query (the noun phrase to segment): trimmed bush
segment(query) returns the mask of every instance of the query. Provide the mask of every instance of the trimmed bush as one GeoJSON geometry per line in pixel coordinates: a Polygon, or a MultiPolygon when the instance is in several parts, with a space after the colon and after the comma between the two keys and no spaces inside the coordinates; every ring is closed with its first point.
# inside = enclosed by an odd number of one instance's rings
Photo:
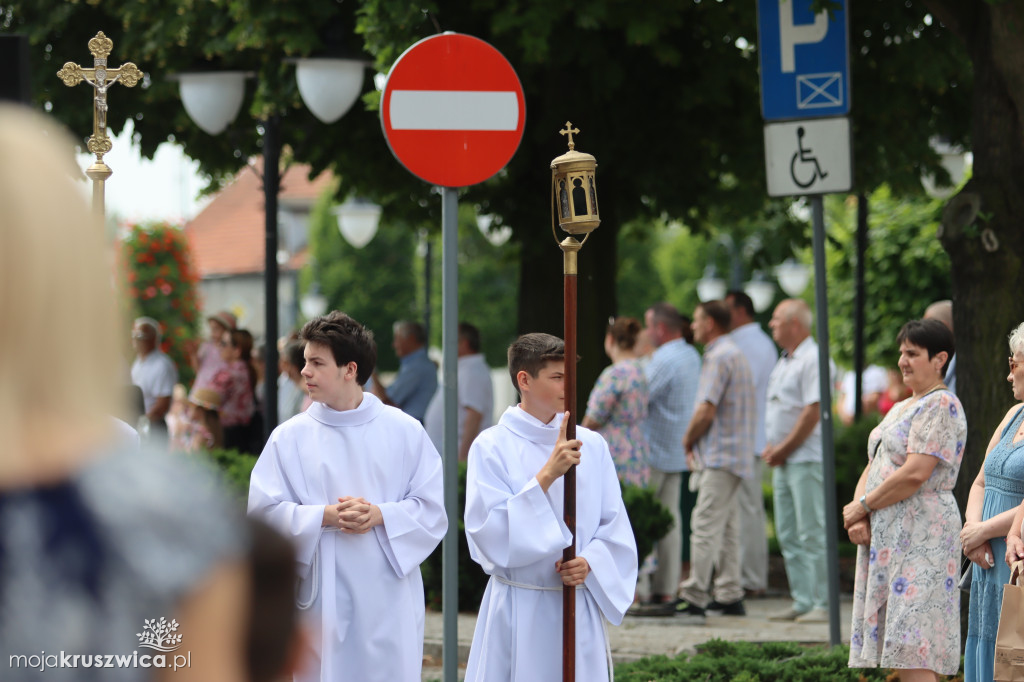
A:
{"type": "MultiPolygon", "coordinates": [[[[699,647],[698,653],[692,656],[684,654],[674,658],[656,656],[615,667],[615,682],[645,682],[698,680],[702,682],[864,682],[898,680],[897,672],[887,669],[852,669],[847,667],[849,652],[848,646],[826,647],[807,647],[793,642],[778,642],[758,644],[746,642],[731,642],[715,639],[699,647]]],[[[959,675],[951,680],[963,679],[959,675]]]]}

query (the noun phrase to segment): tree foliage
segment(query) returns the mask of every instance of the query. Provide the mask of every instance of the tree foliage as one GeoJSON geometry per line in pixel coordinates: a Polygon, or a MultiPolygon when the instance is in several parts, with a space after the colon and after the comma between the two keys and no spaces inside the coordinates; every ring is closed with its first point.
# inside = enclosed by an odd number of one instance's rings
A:
{"type": "MultiPolygon", "coordinates": [[[[397,0],[307,3],[296,0],[126,0],[114,4],[85,0],[0,0],[0,30],[26,32],[32,41],[36,97],[82,136],[92,127],[85,93],[66,88],[52,75],[64,60],[86,60],[85,43],[100,28],[116,42],[111,64],[130,58],[149,74],[145,90],[111,94],[110,126],[117,131],[127,117],[134,118],[143,153],[152,154],[159,142],[173,137],[217,180],[259,151],[261,141],[254,120],[274,112],[282,117],[284,141],[316,172],[331,166],[344,180],[339,195],[354,191],[372,198],[413,229],[440,225],[440,202],[427,185],[411,177],[391,156],[384,141],[375,107],[379,97],[368,80],[363,101],[334,128],[318,123],[300,103],[286,57],[351,49],[354,29],[382,72],[416,40],[446,30],[473,34],[495,45],[515,66],[527,97],[527,125],[521,148],[505,170],[492,180],[460,191],[460,200],[496,216],[496,224],[513,225],[520,245],[518,323],[520,331],[561,331],[561,257],[549,240],[548,163],[565,149],[558,131],[569,119],[581,129],[579,148],[596,156],[603,225],[580,254],[581,397],[601,367],[600,332],[608,316],[619,311],[614,288],[619,227],[634,220],[683,220],[696,231],[762,217],[766,204],[758,94],[755,10],[745,3],[600,0],[583,4],[554,4],[537,0],[437,0],[413,3],[397,0]],[[186,117],[169,74],[210,65],[249,70],[256,75],[244,104],[247,112],[216,138],[201,132],[186,117]]],[[[887,181],[897,192],[915,188],[922,167],[937,168],[927,139],[938,132],[957,142],[966,139],[970,74],[964,54],[939,22],[929,22],[924,4],[871,1],[852,3],[851,51],[855,100],[853,119],[857,185],[868,189],[887,181]]]]}
{"type": "MultiPolygon", "coordinates": [[[[865,295],[869,304],[865,306],[864,317],[865,364],[894,367],[898,356],[895,340],[900,327],[910,319],[920,319],[929,303],[951,297],[950,259],[938,239],[942,205],[938,200],[896,198],[886,185],[873,192],[869,199],[870,212],[865,274],[865,295]]],[[[829,237],[828,264],[830,349],[835,361],[849,367],[853,364],[856,248],[855,244],[857,211],[856,198],[845,201],[837,197],[829,203],[829,237]]]]}
{"type": "Polygon", "coordinates": [[[397,369],[397,359],[391,348],[393,322],[405,319],[420,319],[415,303],[416,287],[413,270],[415,251],[415,235],[403,225],[392,221],[385,215],[373,240],[361,249],[355,249],[342,238],[331,210],[335,204],[333,189],[326,192],[319,198],[310,215],[310,250],[312,261],[302,276],[306,290],[313,281],[317,281],[330,309],[337,309],[345,312],[374,332],[378,348],[378,368],[388,371],[397,369]]]}

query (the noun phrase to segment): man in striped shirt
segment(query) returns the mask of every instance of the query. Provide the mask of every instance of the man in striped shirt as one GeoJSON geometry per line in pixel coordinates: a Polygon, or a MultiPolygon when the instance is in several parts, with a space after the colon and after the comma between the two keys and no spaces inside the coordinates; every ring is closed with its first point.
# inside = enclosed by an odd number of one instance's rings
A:
{"type": "Polygon", "coordinates": [[[691,518],[691,573],[679,590],[681,600],[675,612],[689,623],[704,624],[706,610],[714,601],[723,611],[737,615],[743,613],[739,538],[740,524],[738,497],[741,482],[754,474],[754,462],[750,455],[754,447],[756,412],[756,393],[748,361],[729,335],[730,313],[728,306],[720,301],[709,301],[698,306],[694,314],[693,328],[695,340],[706,347],[694,413],[682,441],[692,476],[698,476],[697,499],[691,518]]]}

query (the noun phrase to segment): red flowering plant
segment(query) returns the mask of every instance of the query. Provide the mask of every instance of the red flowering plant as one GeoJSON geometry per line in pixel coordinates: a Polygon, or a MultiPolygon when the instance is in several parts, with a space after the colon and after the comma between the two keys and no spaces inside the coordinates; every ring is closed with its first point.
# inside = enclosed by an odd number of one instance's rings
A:
{"type": "Polygon", "coordinates": [[[161,348],[177,365],[180,381],[187,386],[191,383],[194,373],[187,360],[186,348],[198,340],[197,328],[200,319],[197,285],[199,277],[192,263],[188,244],[184,233],[180,228],[165,222],[150,222],[130,226],[126,237],[121,241],[119,270],[122,277],[131,319],[143,316],[151,317],[161,324],[162,337],[161,348]]]}

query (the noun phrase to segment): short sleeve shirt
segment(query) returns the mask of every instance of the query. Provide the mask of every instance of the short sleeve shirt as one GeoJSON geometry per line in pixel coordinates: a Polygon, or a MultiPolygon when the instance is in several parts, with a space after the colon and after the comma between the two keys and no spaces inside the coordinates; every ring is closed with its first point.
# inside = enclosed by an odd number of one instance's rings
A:
{"type": "Polygon", "coordinates": [[[721,336],[706,346],[696,399],[697,404],[707,402],[716,406],[715,416],[709,429],[697,442],[696,450],[704,468],[728,470],[742,478],[753,476],[754,462],[752,456],[754,444],[756,413],[756,398],[753,380],[748,361],[729,336],[721,336]]]}
{"type": "MultiPolygon", "coordinates": [[[[793,431],[802,410],[807,406],[820,402],[820,390],[818,356],[818,347],[813,338],[807,337],[790,353],[783,353],[769,377],[766,411],[766,433],[768,444],[779,444],[793,431]]],[[[790,454],[786,463],[822,462],[820,420],[809,436],[790,454]]]]}

